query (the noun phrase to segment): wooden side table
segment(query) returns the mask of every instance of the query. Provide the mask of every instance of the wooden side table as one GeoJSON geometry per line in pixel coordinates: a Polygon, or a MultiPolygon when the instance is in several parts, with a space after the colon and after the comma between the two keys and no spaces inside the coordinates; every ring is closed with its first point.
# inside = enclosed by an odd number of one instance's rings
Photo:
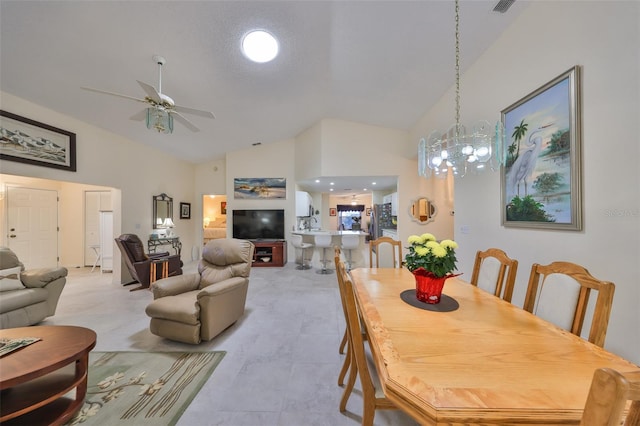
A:
{"type": "Polygon", "coordinates": [[[151,261],[150,270],[150,287],[157,279],[157,269],[158,265],[161,265],[161,274],[160,279],[168,277],[169,271],[169,260],[165,258],[166,259],[156,259],[151,261]]]}
{"type": "Polygon", "coordinates": [[[95,347],[97,333],[87,328],[72,326],[33,326],[0,330],[0,338],[14,339],[28,337],[37,337],[41,340],[7,354],[1,358],[0,379],[0,393],[2,401],[0,408],[0,423],[8,426],[14,424],[45,425],[62,425],[69,421],[83,405],[87,389],[88,363],[89,352],[95,347]],[[75,400],[64,396],[75,389],[75,400]]]}

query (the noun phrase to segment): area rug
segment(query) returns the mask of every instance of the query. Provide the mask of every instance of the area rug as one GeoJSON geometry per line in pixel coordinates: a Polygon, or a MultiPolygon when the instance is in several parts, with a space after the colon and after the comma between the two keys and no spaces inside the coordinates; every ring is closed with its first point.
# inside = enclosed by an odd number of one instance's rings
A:
{"type": "Polygon", "coordinates": [[[175,424],[225,355],[221,350],[212,352],[91,352],[87,393],[83,407],[67,425],[129,426],[138,425],[171,426],[175,424]]]}

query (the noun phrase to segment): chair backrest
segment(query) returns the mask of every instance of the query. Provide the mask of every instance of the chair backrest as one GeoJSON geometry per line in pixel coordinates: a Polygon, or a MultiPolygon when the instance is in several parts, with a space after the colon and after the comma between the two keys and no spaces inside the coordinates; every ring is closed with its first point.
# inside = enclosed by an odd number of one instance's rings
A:
{"type": "Polygon", "coordinates": [[[297,248],[300,248],[303,241],[303,236],[298,234],[292,234],[290,240],[293,246],[297,248]]]}
{"type": "Polygon", "coordinates": [[[518,264],[518,261],[508,257],[504,251],[496,248],[490,248],[485,251],[477,251],[473,271],[470,283],[506,301],[511,302],[518,264]]]}
{"type": "Polygon", "coordinates": [[[144,246],[139,237],[135,234],[123,234],[114,239],[121,252],[126,265],[132,278],[140,281],[136,270],[133,263],[146,261],[148,258],[144,251],[144,246]]]}
{"type": "Polygon", "coordinates": [[[204,288],[210,285],[223,280],[234,277],[239,277],[248,278],[250,274],[255,247],[253,243],[247,240],[228,238],[222,238],[209,241],[203,249],[203,254],[198,266],[198,271],[201,276],[200,283],[200,288],[204,288]]]}
{"type": "Polygon", "coordinates": [[[591,290],[596,290],[598,294],[593,314],[588,340],[601,347],[604,345],[615,288],[613,283],[596,279],[582,266],[568,262],[554,262],[548,265],[532,264],[527,292],[523,308],[528,311],[580,337],[591,290]]]}
{"type": "Polygon", "coordinates": [[[342,248],[345,249],[354,249],[359,247],[360,243],[360,236],[355,234],[346,234],[341,236],[341,240],[342,248]]]}
{"type": "Polygon", "coordinates": [[[315,235],[314,236],[314,242],[316,247],[325,248],[331,247],[332,239],[332,235],[330,234],[317,234],[315,235]]]}
{"type": "Polygon", "coordinates": [[[383,236],[378,238],[374,240],[369,241],[369,251],[370,267],[374,267],[373,258],[373,253],[375,250],[375,267],[378,268],[380,267],[380,259],[381,249],[384,250],[384,244],[390,244],[391,248],[393,265],[394,268],[402,268],[402,251],[401,242],[388,237],[383,236]]]}
{"type": "Polygon", "coordinates": [[[624,424],[630,426],[640,425],[640,370],[622,373],[608,368],[602,368],[595,371],[581,420],[581,426],[620,426],[628,400],[632,402],[624,424]]]}

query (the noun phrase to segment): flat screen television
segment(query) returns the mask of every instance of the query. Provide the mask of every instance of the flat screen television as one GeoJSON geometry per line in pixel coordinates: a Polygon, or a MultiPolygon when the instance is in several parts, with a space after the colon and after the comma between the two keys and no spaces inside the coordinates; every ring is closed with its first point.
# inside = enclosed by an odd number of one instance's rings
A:
{"type": "Polygon", "coordinates": [[[284,210],[255,210],[233,210],[232,215],[232,226],[234,238],[250,240],[283,240],[285,236],[285,225],[284,210]]]}

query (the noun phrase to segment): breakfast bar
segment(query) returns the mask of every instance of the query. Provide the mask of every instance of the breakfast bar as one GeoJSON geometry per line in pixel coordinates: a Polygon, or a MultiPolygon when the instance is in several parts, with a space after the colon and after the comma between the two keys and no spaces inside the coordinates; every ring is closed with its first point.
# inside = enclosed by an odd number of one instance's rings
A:
{"type": "MultiPolygon", "coordinates": [[[[367,260],[365,263],[365,257],[363,253],[366,251],[365,238],[369,233],[362,231],[353,231],[347,230],[335,231],[316,229],[309,230],[298,230],[292,231],[292,235],[301,235],[303,238],[303,242],[314,244],[315,235],[331,235],[331,245],[334,246],[341,247],[342,243],[342,237],[346,235],[355,235],[360,236],[360,242],[359,247],[353,250],[352,255],[352,262],[360,267],[369,265],[367,260]]],[[[314,267],[321,267],[319,261],[322,255],[321,253],[314,257],[316,260],[314,267]]],[[[333,252],[331,252],[329,258],[333,259],[333,252]]]]}
{"type": "Polygon", "coordinates": [[[377,371],[386,396],[420,423],[428,425],[473,424],[579,424],[594,372],[598,368],[608,367],[622,372],[637,371],[639,367],[512,304],[490,294],[457,278],[447,280],[443,293],[456,301],[458,306],[447,312],[422,309],[406,303],[401,297],[402,292],[415,287],[413,275],[406,269],[381,268],[377,269],[359,268],[351,272],[357,302],[367,333],[377,371]]]}

